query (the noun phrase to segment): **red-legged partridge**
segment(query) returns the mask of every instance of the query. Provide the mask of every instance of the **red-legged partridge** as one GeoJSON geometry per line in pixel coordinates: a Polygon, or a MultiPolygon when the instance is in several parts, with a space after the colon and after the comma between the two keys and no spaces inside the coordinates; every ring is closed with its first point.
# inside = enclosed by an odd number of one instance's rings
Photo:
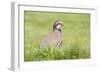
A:
{"type": "Polygon", "coordinates": [[[61,29],[61,28],[63,25],[64,24],[60,21],[58,20],[54,23],[53,27],[53,31],[46,36],[43,40],[40,45],[40,48],[44,48],[51,47],[53,46],[58,48],[62,46],[63,42],[62,40],[63,40],[61,29]]]}

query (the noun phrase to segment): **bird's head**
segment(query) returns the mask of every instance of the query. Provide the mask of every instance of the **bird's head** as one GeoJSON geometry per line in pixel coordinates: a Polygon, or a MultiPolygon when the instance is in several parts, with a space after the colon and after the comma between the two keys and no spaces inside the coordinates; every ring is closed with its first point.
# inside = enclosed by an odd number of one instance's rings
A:
{"type": "Polygon", "coordinates": [[[53,30],[57,29],[61,31],[61,27],[63,26],[63,22],[62,22],[59,20],[58,20],[54,23],[53,27],[53,30]]]}

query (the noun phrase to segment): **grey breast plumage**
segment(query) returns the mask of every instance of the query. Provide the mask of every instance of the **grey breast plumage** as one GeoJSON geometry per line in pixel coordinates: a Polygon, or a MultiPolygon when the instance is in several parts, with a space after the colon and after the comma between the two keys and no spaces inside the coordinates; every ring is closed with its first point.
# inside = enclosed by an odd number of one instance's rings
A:
{"type": "Polygon", "coordinates": [[[55,22],[53,26],[53,31],[46,36],[42,41],[40,44],[40,48],[45,48],[54,46],[57,47],[61,47],[63,42],[63,39],[61,29],[62,24],[63,25],[61,21],[59,21],[59,20],[55,22]]]}

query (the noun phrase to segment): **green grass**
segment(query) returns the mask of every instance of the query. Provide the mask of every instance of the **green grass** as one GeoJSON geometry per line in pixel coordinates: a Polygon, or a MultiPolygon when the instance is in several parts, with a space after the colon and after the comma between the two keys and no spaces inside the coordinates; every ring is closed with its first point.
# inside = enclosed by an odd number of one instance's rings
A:
{"type": "Polygon", "coordinates": [[[36,61],[53,60],[61,60],[78,59],[85,59],[90,58],[90,16],[89,14],[75,13],[57,13],[51,12],[53,13],[49,12],[39,12],[25,11],[24,14],[25,17],[24,18],[25,25],[24,30],[25,35],[24,39],[25,39],[24,45],[25,43],[24,50],[24,61],[36,61]],[[62,26],[62,31],[64,40],[64,44],[62,48],[58,48],[52,47],[44,49],[40,49],[39,47],[40,43],[47,34],[52,31],[52,29],[53,23],[57,20],[61,20],[64,24],[63,28],[62,26]]]}

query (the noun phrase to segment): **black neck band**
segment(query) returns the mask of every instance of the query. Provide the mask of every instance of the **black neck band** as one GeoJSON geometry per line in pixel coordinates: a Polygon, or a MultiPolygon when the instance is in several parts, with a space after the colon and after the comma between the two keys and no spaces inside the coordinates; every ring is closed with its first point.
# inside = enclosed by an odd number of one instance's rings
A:
{"type": "Polygon", "coordinates": [[[55,29],[57,28],[53,29],[53,31],[60,31],[61,33],[61,29],[55,29]]]}

